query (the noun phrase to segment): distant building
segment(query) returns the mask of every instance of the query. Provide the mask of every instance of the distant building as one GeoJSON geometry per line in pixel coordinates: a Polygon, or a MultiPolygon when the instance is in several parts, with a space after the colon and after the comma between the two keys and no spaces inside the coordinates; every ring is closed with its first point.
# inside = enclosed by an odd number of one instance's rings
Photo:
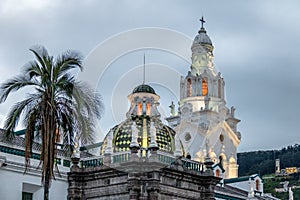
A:
{"type": "Polygon", "coordinates": [[[280,169],[280,159],[276,159],[275,162],[275,174],[279,174],[281,170],[280,169]]]}

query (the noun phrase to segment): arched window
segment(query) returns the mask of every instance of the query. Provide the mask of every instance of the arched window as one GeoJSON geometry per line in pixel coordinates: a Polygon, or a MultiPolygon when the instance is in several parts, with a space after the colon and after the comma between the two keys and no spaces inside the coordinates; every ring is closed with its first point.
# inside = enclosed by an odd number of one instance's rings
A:
{"type": "Polygon", "coordinates": [[[187,82],[187,97],[193,96],[192,95],[192,83],[191,79],[188,79],[187,82]]]}
{"type": "Polygon", "coordinates": [[[219,78],[218,83],[218,98],[221,98],[221,87],[222,89],[221,84],[221,80],[219,78]]]}
{"type": "Polygon", "coordinates": [[[142,104],[140,101],[137,106],[137,115],[142,115],[142,104]]]}
{"type": "Polygon", "coordinates": [[[146,115],[150,116],[151,112],[151,106],[150,102],[147,102],[146,105],[146,115]]]}
{"type": "Polygon", "coordinates": [[[260,182],[257,178],[256,183],[256,190],[259,191],[259,188],[260,182]]]}
{"type": "Polygon", "coordinates": [[[206,96],[208,93],[208,83],[207,78],[203,78],[205,79],[202,79],[202,96],[206,96]]]}

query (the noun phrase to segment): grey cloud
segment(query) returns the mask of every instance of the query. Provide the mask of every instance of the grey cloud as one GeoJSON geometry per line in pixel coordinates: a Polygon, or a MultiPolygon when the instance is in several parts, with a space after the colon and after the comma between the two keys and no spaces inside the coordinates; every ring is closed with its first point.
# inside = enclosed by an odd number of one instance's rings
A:
{"type": "MultiPolygon", "coordinates": [[[[28,50],[32,45],[39,44],[45,45],[51,54],[55,55],[68,49],[78,49],[85,56],[101,42],[115,34],[134,28],[149,27],[156,27],[169,28],[183,33],[194,39],[200,25],[199,19],[203,14],[207,21],[205,26],[215,46],[215,65],[225,78],[227,99],[228,106],[234,105],[237,109],[237,115],[242,121],[239,127],[243,135],[243,139],[239,149],[241,151],[260,149],[280,148],[285,145],[300,142],[298,120],[299,122],[300,110],[298,104],[300,100],[300,84],[298,80],[300,72],[299,52],[300,38],[300,26],[298,26],[300,2],[296,1],[225,1],[122,1],[70,1],[66,2],[50,1],[43,5],[27,6],[10,14],[0,9],[1,14],[0,23],[1,28],[0,33],[0,82],[20,72],[20,67],[33,58],[32,54],[28,50]]],[[[188,64],[180,63],[181,66],[173,66],[181,72],[184,76],[189,68],[188,64]]],[[[0,105],[1,114],[7,112],[8,104],[16,101],[17,97],[11,97],[9,103],[0,105]]],[[[157,56],[153,61],[169,62],[166,56],[157,56]]],[[[98,87],[109,87],[109,81],[98,87]]],[[[176,65],[176,58],[174,61],[170,58],[171,65],[176,65]]],[[[178,88],[180,83],[174,83],[178,88]]],[[[163,100],[165,94],[160,94],[163,100]]],[[[185,50],[190,53],[190,48],[185,50]]],[[[110,104],[105,107],[109,109],[110,104]]]]}

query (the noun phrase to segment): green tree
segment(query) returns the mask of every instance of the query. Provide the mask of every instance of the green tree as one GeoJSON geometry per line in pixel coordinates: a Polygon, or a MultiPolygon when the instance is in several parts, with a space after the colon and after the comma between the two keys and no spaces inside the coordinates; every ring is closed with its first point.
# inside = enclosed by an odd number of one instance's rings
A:
{"type": "Polygon", "coordinates": [[[76,68],[83,69],[82,64],[82,58],[79,53],[72,51],[68,51],[55,58],[49,55],[47,51],[44,47],[36,47],[29,50],[34,54],[35,59],[26,65],[23,73],[3,83],[0,87],[0,103],[5,102],[9,94],[25,87],[29,87],[31,93],[27,94],[26,98],[12,106],[9,112],[4,125],[5,132],[5,136],[10,139],[14,136],[13,132],[20,119],[23,119],[26,128],[25,139],[25,173],[29,164],[32,151],[32,146],[35,137],[41,137],[41,156],[40,160],[42,169],[42,183],[44,187],[44,200],[49,200],[49,190],[51,182],[54,177],[55,160],[57,149],[56,141],[58,136],[63,135],[69,146],[71,151],[75,142],[76,133],[80,133],[80,142],[85,143],[92,142],[94,137],[93,132],[93,119],[99,118],[103,107],[99,95],[95,94],[86,84],[76,81],[71,71],[76,68]]]}

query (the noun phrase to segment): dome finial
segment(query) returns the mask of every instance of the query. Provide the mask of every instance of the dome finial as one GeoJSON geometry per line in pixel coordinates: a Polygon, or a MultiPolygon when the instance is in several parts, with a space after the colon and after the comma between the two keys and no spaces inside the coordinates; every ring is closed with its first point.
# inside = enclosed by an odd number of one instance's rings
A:
{"type": "Polygon", "coordinates": [[[203,15],[201,19],[200,18],[201,24],[201,29],[205,28],[204,27],[203,25],[205,25],[203,24],[207,22],[205,21],[203,15]]]}

